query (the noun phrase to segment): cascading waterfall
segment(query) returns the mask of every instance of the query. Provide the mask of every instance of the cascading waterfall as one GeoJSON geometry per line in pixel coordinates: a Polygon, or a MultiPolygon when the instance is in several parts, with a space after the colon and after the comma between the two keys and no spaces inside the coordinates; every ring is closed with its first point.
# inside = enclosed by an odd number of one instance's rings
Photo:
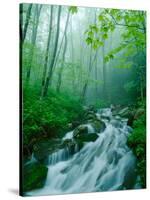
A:
{"type": "MultiPolygon", "coordinates": [[[[131,134],[132,129],[127,125],[127,119],[122,119],[118,116],[113,117],[110,109],[101,109],[96,113],[97,118],[102,120],[105,122],[106,128],[102,133],[98,133],[99,137],[95,142],[91,142],[85,143],[84,147],[78,152],[71,156],[70,157],[69,153],[67,149],[60,150],[54,153],[49,157],[48,172],[47,179],[45,185],[42,189],[35,190],[27,193],[29,195],[47,195],[54,194],[77,193],[87,192],[108,191],[126,189],[138,188],[140,187],[136,182],[137,177],[135,169],[136,169],[136,159],[131,151],[126,144],[128,135],[131,134]]],[[[67,133],[63,139],[71,139],[73,136],[73,130],[72,132],[67,133]]],[[[93,128],[90,124],[84,126],[88,126],[88,133],[95,133],[93,128]]]]}

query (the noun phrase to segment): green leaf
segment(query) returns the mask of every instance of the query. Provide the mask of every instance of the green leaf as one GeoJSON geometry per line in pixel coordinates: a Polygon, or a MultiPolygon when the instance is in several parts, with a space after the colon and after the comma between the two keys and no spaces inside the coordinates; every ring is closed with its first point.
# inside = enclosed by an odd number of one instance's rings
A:
{"type": "Polygon", "coordinates": [[[92,38],[88,37],[87,39],[86,37],[86,41],[88,45],[92,43],[93,39],[92,41],[92,38]]]}
{"type": "Polygon", "coordinates": [[[104,19],[103,15],[99,15],[98,18],[99,21],[103,21],[104,19]]]}
{"type": "Polygon", "coordinates": [[[73,14],[77,13],[78,12],[78,8],[75,6],[70,6],[69,9],[69,11],[73,14]]]}
{"type": "Polygon", "coordinates": [[[108,37],[108,35],[106,33],[102,35],[103,40],[104,39],[107,39],[108,37]]]}

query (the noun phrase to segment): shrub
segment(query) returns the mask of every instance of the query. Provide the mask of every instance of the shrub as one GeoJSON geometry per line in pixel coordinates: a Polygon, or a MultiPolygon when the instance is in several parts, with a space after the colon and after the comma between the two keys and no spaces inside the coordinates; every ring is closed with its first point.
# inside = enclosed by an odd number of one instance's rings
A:
{"type": "Polygon", "coordinates": [[[61,134],[64,134],[66,130],[67,124],[73,120],[79,117],[79,116],[82,112],[82,108],[77,98],[75,98],[71,97],[66,94],[58,94],[55,92],[51,90],[46,98],[41,99],[40,101],[38,90],[37,90],[30,88],[24,90],[23,107],[23,134],[24,144],[27,145],[31,142],[32,138],[36,137],[36,138],[45,136],[46,135],[49,137],[59,137],[63,135],[61,134]]]}
{"type": "MultiPolygon", "coordinates": [[[[133,126],[134,129],[132,134],[128,137],[128,143],[129,147],[131,147],[133,151],[137,158],[137,169],[139,176],[140,174],[141,180],[141,184],[144,189],[146,186],[146,119],[145,112],[144,114],[140,116],[137,120],[134,121],[133,126]]],[[[139,105],[142,105],[143,108],[143,103],[139,105]]]]}

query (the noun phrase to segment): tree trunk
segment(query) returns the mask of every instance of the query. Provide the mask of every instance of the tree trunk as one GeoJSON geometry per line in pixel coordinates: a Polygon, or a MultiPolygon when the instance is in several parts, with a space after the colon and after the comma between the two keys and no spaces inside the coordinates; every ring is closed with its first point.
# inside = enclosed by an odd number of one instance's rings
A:
{"type": "Polygon", "coordinates": [[[40,5],[36,4],[34,16],[34,20],[35,24],[34,22],[32,32],[31,44],[32,44],[30,56],[29,65],[27,72],[27,82],[29,81],[31,72],[32,64],[33,57],[34,53],[35,44],[36,44],[37,33],[39,21],[40,14],[42,6],[43,5],[40,5]]]}
{"type": "Polygon", "coordinates": [[[63,62],[61,67],[58,73],[58,78],[56,91],[59,92],[60,92],[60,90],[62,79],[62,75],[64,67],[65,56],[67,47],[67,36],[65,31],[65,41],[63,54],[62,58],[63,62]]]}
{"type": "MultiPolygon", "coordinates": [[[[70,25],[71,29],[71,51],[72,63],[74,63],[74,48],[73,39],[72,35],[73,37],[72,23],[72,17],[71,20],[71,27],[70,25]]],[[[75,72],[74,65],[72,65],[72,88],[74,92],[76,92],[75,81],[76,81],[76,77],[74,76],[76,76],[75,72]]]]}
{"type": "Polygon", "coordinates": [[[102,64],[103,78],[103,98],[105,101],[107,96],[106,85],[106,64],[104,59],[105,57],[105,40],[104,42],[103,40],[104,44],[102,47],[102,64]]]}
{"type": "MultiPolygon", "coordinates": [[[[57,53],[54,66],[55,67],[57,63],[59,57],[60,51],[61,51],[64,39],[66,39],[65,36],[66,38],[66,33],[68,28],[70,13],[70,12],[68,9],[68,12],[66,22],[63,36],[61,42],[58,53],[57,53]]],[[[65,40],[65,42],[66,42],[66,41],[65,40]]]]}
{"type": "Polygon", "coordinates": [[[60,23],[61,7],[60,5],[58,9],[57,25],[56,36],[54,46],[54,50],[52,56],[51,62],[49,68],[48,74],[46,80],[43,93],[43,97],[47,95],[49,83],[52,77],[52,74],[55,60],[56,56],[57,49],[59,37],[60,23]]]}
{"type": "Polygon", "coordinates": [[[88,77],[83,87],[82,93],[81,96],[81,101],[83,101],[84,100],[87,89],[88,84],[89,80],[89,77],[92,70],[92,65],[93,67],[94,61],[95,61],[97,56],[98,50],[97,50],[93,59],[92,61],[92,46],[91,48],[90,54],[89,65],[88,76],[86,77],[88,77]]]}
{"type": "MultiPolygon", "coordinates": [[[[26,37],[26,35],[29,23],[31,15],[31,11],[33,4],[29,4],[28,11],[27,9],[26,19],[24,27],[24,30],[22,32],[22,37],[21,35],[22,43],[23,43],[26,37]]],[[[23,6],[23,5],[22,4],[22,6],[23,6]]]]}
{"type": "Polygon", "coordinates": [[[41,92],[41,96],[43,96],[44,89],[46,76],[48,63],[48,58],[50,46],[51,40],[52,28],[53,14],[53,5],[51,6],[50,17],[49,32],[48,37],[46,50],[44,62],[44,66],[42,78],[42,85],[41,92]]]}

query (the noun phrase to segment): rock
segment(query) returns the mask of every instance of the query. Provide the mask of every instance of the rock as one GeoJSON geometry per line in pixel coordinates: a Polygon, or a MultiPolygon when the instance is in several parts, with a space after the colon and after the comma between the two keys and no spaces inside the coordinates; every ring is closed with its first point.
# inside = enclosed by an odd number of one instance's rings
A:
{"type": "Polygon", "coordinates": [[[89,105],[88,110],[91,111],[96,112],[96,110],[94,106],[93,105],[89,105]]]}
{"type": "Polygon", "coordinates": [[[38,189],[43,187],[47,176],[48,168],[45,166],[41,164],[37,163],[31,163],[29,164],[24,166],[23,171],[23,192],[32,191],[30,190],[38,189]]]}
{"type": "Polygon", "coordinates": [[[52,139],[50,140],[46,139],[41,141],[40,141],[33,146],[33,152],[35,157],[39,162],[44,163],[45,163],[48,158],[48,156],[54,152],[59,150],[59,149],[63,148],[63,147],[62,143],[60,139],[52,139]]]}
{"type": "Polygon", "coordinates": [[[130,115],[128,116],[128,120],[127,125],[132,127],[134,119],[134,111],[130,112],[130,115]]]}
{"type": "Polygon", "coordinates": [[[73,137],[76,138],[80,135],[83,134],[88,134],[88,127],[84,125],[81,125],[79,126],[75,129],[73,133],[73,137]]]}
{"type": "Polygon", "coordinates": [[[126,107],[124,108],[118,112],[118,115],[121,117],[127,118],[126,117],[128,118],[130,110],[129,111],[129,107],[126,107]]]}
{"type": "Polygon", "coordinates": [[[74,129],[81,124],[81,122],[76,120],[72,122],[72,129],[74,129]]]}
{"type": "Polygon", "coordinates": [[[106,127],[105,123],[103,121],[96,119],[97,120],[93,120],[91,123],[91,124],[95,130],[95,131],[99,133],[104,131],[104,130],[106,127]]]}
{"type": "Polygon", "coordinates": [[[64,140],[63,144],[64,148],[68,148],[70,154],[72,155],[77,152],[77,149],[79,151],[83,146],[83,142],[79,140],[73,139],[75,140],[71,139],[68,139],[64,140]]]}
{"type": "Polygon", "coordinates": [[[80,135],[77,139],[76,141],[87,142],[91,142],[89,141],[95,142],[93,141],[97,140],[98,136],[96,133],[92,133],[90,134],[84,135],[80,135]]]}
{"type": "Polygon", "coordinates": [[[85,119],[87,120],[91,120],[91,119],[95,120],[97,118],[94,112],[93,114],[92,112],[93,111],[89,112],[85,115],[85,119]]]}
{"type": "Polygon", "coordinates": [[[135,120],[139,118],[140,116],[144,114],[145,110],[143,108],[139,108],[135,113],[134,118],[135,120]]]}

